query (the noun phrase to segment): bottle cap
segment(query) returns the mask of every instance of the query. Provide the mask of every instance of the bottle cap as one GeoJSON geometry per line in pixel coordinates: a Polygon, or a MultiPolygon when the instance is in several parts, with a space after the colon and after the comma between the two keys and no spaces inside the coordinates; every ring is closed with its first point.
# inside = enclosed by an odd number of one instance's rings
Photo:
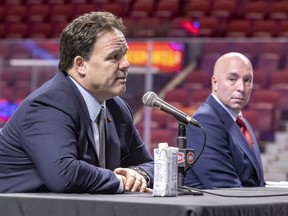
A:
{"type": "Polygon", "coordinates": [[[168,143],[164,142],[163,143],[159,143],[158,145],[159,149],[166,148],[168,147],[168,143]]]}

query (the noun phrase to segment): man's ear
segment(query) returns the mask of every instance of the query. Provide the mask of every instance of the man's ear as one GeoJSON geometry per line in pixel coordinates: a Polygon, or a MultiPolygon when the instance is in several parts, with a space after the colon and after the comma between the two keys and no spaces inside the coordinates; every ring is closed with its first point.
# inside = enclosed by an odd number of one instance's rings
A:
{"type": "Polygon", "coordinates": [[[77,71],[77,72],[81,74],[82,76],[86,74],[86,61],[80,56],[76,56],[74,59],[74,64],[77,71]]]}
{"type": "Polygon", "coordinates": [[[217,91],[217,87],[218,81],[216,76],[214,75],[211,77],[212,91],[214,93],[218,92],[217,91]]]}

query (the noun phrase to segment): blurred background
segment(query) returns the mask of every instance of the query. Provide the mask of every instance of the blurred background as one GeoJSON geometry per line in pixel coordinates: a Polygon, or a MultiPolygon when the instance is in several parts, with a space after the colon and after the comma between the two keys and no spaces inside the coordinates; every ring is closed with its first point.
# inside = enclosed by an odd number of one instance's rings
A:
{"type": "Polygon", "coordinates": [[[161,111],[143,106],[142,97],[147,91],[154,91],[158,96],[187,114],[192,115],[195,110],[206,98],[211,91],[210,79],[215,61],[221,54],[231,51],[241,52],[249,57],[254,67],[254,88],[250,102],[243,112],[254,128],[261,150],[266,180],[277,181],[288,180],[288,47],[288,0],[151,0],[0,0],[0,117],[1,125],[5,124],[24,98],[31,92],[40,86],[58,72],[58,40],[62,30],[67,24],[76,17],[86,12],[99,10],[104,11],[109,11],[122,18],[127,28],[126,37],[130,48],[127,57],[131,65],[128,78],[127,91],[122,97],[130,104],[135,116],[135,123],[146,144],[152,152],[159,142],[167,142],[173,146],[177,145],[178,122],[175,118],[161,111]]]}

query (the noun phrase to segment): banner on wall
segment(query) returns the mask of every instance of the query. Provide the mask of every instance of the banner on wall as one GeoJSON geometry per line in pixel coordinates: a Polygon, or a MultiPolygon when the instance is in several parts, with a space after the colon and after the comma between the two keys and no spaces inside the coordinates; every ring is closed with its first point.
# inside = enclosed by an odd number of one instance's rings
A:
{"type": "MultiPolygon", "coordinates": [[[[152,42],[152,67],[158,68],[160,72],[164,72],[168,73],[175,72],[182,70],[183,64],[183,60],[184,44],[176,42],[152,42]]],[[[128,42],[129,48],[127,55],[127,59],[131,66],[147,67],[148,63],[148,43],[144,42],[128,42]]]]}

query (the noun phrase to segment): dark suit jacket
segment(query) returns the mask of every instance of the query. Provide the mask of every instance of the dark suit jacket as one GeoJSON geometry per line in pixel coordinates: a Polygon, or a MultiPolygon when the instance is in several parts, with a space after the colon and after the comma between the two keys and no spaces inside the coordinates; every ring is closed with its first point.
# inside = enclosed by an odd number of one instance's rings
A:
{"type": "Polygon", "coordinates": [[[106,129],[106,163],[107,169],[100,168],[97,156],[94,147],[94,142],[91,122],[86,105],[82,96],[73,82],[66,76],[59,72],[56,76],[26,98],[5,126],[0,130],[0,192],[33,192],[42,191],[84,193],[115,193],[119,186],[119,182],[112,170],[118,167],[127,167],[133,165],[138,165],[146,171],[153,183],[153,160],[149,152],[146,148],[133,124],[133,118],[130,108],[121,98],[117,97],[106,101],[107,110],[106,129]]]}
{"type": "MultiPolygon", "coordinates": [[[[207,99],[205,103],[202,104],[196,112],[193,117],[201,123],[207,134],[207,139],[206,146],[203,153],[200,158],[194,166],[194,168],[189,170],[185,179],[185,184],[188,186],[198,188],[218,188],[243,187],[264,186],[263,171],[259,148],[251,127],[246,121],[248,129],[253,133],[254,149],[250,148],[238,125],[233,120],[227,111],[210,95],[207,99]]],[[[197,157],[203,145],[203,134],[200,128],[189,125],[187,128],[187,147],[195,149],[196,158],[197,157]]]]}

